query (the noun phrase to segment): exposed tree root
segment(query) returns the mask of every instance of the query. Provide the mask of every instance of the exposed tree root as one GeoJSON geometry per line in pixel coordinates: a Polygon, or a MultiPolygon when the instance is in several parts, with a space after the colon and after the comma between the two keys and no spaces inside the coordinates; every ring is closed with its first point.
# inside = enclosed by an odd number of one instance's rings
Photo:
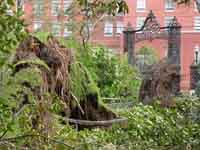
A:
{"type": "MultiPolygon", "coordinates": [[[[87,72],[83,70],[82,76],[85,76],[86,81],[81,81],[85,86],[83,91],[84,95],[81,99],[77,99],[75,95],[73,95],[73,87],[70,83],[71,79],[70,75],[72,68],[71,66],[75,61],[72,55],[71,50],[66,48],[62,45],[53,37],[48,37],[48,41],[46,45],[35,37],[29,35],[19,46],[17,49],[14,61],[14,63],[18,63],[21,61],[31,60],[38,59],[44,61],[48,66],[49,70],[41,66],[37,66],[41,70],[41,74],[43,81],[40,87],[36,90],[35,94],[36,94],[41,104],[42,109],[45,106],[42,106],[43,101],[47,99],[47,104],[50,105],[52,104],[52,99],[49,97],[44,97],[45,93],[49,93],[58,97],[64,104],[62,110],[62,116],[68,118],[77,119],[79,120],[97,121],[94,126],[102,125],[101,126],[105,123],[105,126],[111,125],[113,121],[109,121],[109,123],[103,122],[97,122],[102,121],[110,120],[119,119],[116,114],[107,108],[99,102],[99,98],[98,91],[92,91],[88,90],[88,85],[90,82],[87,72]]],[[[14,74],[23,69],[35,66],[34,64],[26,63],[22,63],[17,65],[15,69],[14,74]]],[[[51,119],[49,112],[46,110],[42,113],[45,122],[49,125],[51,119]]],[[[83,127],[89,127],[79,124],[80,128],[83,127]]]]}

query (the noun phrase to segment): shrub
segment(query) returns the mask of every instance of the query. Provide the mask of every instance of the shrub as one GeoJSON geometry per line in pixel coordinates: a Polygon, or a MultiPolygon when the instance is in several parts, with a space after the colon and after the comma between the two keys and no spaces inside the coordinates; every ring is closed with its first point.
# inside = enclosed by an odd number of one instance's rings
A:
{"type": "Polygon", "coordinates": [[[127,60],[125,56],[118,56],[114,54],[107,49],[103,47],[90,47],[89,50],[89,55],[85,55],[85,54],[81,55],[80,60],[86,66],[100,89],[100,93],[102,97],[115,97],[123,99],[132,100],[137,100],[138,91],[139,91],[140,82],[140,78],[138,72],[134,67],[129,65],[127,60]]]}
{"type": "Polygon", "coordinates": [[[115,126],[108,130],[96,129],[90,131],[86,130],[82,131],[78,133],[74,132],[71,134],[76,134],[77,140],[82,142],[78,143],[74,143],[79,147],[83,145],[89,149],[93,150],[98,149],[103,149],[109,147],[109,146],[116,149],[123,150],[127,149],[130,150],[134,149],[139,150],[143,149],[164,150],[172,149],[174,150],[185,149],[190,148],[194,150],[198,150],[200,143],[200,125],[197,121],[196,123],[192,118],[188,118],[188,115],[185,114],[195,107],[199,106],[200,102],[196,100],[189,101],[192,99],[185,101],[179,101],[176,108],[162,108],[157,104],[150,106],[146,106],[142,104],[139,104],[132,109],[121,113],[128,118],[128,128],[125,129],[118,126],[115,126]]]}

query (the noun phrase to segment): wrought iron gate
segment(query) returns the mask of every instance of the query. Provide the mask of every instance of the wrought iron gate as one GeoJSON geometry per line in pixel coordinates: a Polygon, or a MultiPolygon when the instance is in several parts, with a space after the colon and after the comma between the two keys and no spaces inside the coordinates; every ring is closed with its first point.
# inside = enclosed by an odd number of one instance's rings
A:
{"type": "Polygon", "coordinates": [[[141,41],[147,40],[151,41],[155,39],[164,39],[168,41],[168,52],[167,57],[169,62],[175,64],[180,65],[180,55],[181,35],[181,26],[178,22],[176,17],[175,16],[169,24],[169,25],[165,27],[161,27],[157,21],[153,11],[150,11],[150,12],[146,18],[143,25],[140,29],[136,30],[133,29],[129,23],[127,28],[124,32],[124,51],[129,53],[128,54],[128,63],[134,65],[135,63],[135,44],[141,41]]]}

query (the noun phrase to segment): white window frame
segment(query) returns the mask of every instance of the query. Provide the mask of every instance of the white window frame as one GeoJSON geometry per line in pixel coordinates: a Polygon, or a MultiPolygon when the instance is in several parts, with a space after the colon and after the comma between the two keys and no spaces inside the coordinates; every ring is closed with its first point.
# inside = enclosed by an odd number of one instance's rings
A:
{"type": "Polygon", "coordinates": [[[194,31],[196,32],[200,32],[200,16],[196,16],[195,18],[194,16],[194,31]]]}
{"type": "Polygon", "coordinates": [[[61,24],[57,22],[53,22],[52,25],[51,31],[54,36],[59,37],[61,36],[61,24]],[[57,31],[56,32],[56,30],[57,30],[57,31]]]}
{"type": "Polygon", "coordinates": [[[118,35],[122,34],[122,33],[124,29],[124,25],[122,21],[117,21],[116,24],[116,34],[118,35]]]}
{"type": "Polygon", "coordinates": [[[105,22],[104,27],[104,36],[112,36],[113,34],[113,23],[111,22],[107,22],[109,21],[105,22]]]}
{"type": "Polygon", "coordinates": [[[42,16],[44,12],[44,2],[39,0],[35,0],[37,1],[34,1],[33,8],[33,14],[36,16],[42,16]]]}
{"type": "Polygon", "coordinates": [[[42,25],[42,21],[34,21],[33,28],[34,31],[37,31],[41,29],[43,24],[42,25]]]}
{"type": "Polygon", "coordinates": [[[52,0],[51,7],[51,12],[52,16],[58,16],[61,11],[61,0],[52,0]]]}
{"type": "Polygon", "coordinates": [[[74,0],[64,0],[63,2],[63,6],[64,16],[68,16],[68,13],[66,12],[70,7],[73,1],[74,0]]]}
{"type": "Polygon", "coordinates": [[[137,0],[136,3],[136,11],[139,12],[144,12],[146,8],[146,0],[137,0]]]}
{"type": "Polygon", "coordinates": [[[175,11],[176,6],[174,1],[172,0],[165,0],[165,11],[167,12],[171,12],[175,11]]]}
{"type": "Polygon", "coordinates": [[[64,28],[63,37],[69,37],[72,33],[72,31],[68,29],[71,28],[68,26],[72,25],[68,23],[70,22],[65,22],[64,24],[64,28]]]}
{"type": "Polygon", "coordinates": [[[174,18],[174,16],[168,16],[164,17],[164,27],[170,26],[169,25],[174,18]]]}
{"type": "Polygon", "coordinates": [[[137,30],[141,28],[144,24],[144,22],[146,18],[147,17],[137,17],[136,20],[136,28],[137,30]]]}

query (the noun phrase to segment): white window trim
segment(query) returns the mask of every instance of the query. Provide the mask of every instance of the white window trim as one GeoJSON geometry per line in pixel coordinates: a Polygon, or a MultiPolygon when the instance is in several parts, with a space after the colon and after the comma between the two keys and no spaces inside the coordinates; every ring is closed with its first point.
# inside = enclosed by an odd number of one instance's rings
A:
{"type": "MultiPolygon", "coordinates": [[[[35,16],[36,15],[37,16],[42,16],[44,13],[44,3],[41,1],[35,1],[33,5],[33,10],[34,8],[33,12],[35,16]],[[38,14],[40,15],[37,15],[38,13],[36,13],[38,10],[35,9],[35,6],[37,5],[41,7],[42,5],[42,9],[38,9],[43,13],[40,13],[38,14]]],[[[38,8],[39,8],[39,7],[38,6],[38,8]]]]}
{"type": "Polygon", "coordinates": [[[72,5],[73,0],[64,0],[63,2],[63,6],[64,16],[68,16],[68,13],[67,15],[65,11],[70,8],[71,3],[72,5]],[[66,6],[67,4],[67,8],[66,6]]]}
{"type": "Polygon", "coordinates": [[[172,20],[174,17],[175,16],[167,16],[165,17],[164,18],[164,27],[165,27],[169,26],[169,24],[172,20]],[[169,18],[168,22],[169,21],[167,25],[167,18],[168,20],[169,18]]]}
{"type": "Polygon", "coordinates": [[[194,31],[196,32],[200,32],[200,16],[196,16],[195,18],[194,16],[194,31]],[[198,17],[198,21],[197,23],[197,19],[198,17]]]}
{"type": "Polygon", "coordinates": [[[145,12],[146,10],[146,0],[137,0],[136,3],[136,12],[145,12]],[[143,1],[143,5],[145,5],[143,7],[139,6],[139,2],[141,5],[142,2],[140,1],[143,1]]]}
{"type": "Polygon", "coordinates": [[[61,36],[61,24],[57,22],[53,22],[51,28],[51,32],[54,36],[59,37],[61,36]],[[55,35],[53,32],[53,28],[56,26],[59,27],[59,31],[58,34],[55,35]]]}
{"type": "Polygon", "coordinates": [[[61,0],[52,0],[51,3],[51,15],[54,16],[59,16],[59,9],[61,12],[61,0]],[[56,8],[58,8],[58,10],[56,13],[53,7],[54,7],[57,6],[56,8]]]}
{"type": "Polygon", "coordinates": [[[72,32],[73,31],[69,31],[66,27],[64,28],[63,37],[67,37],[71,36],[72,32]]]}
{"type": "Polygon", "coordinates": [[[119,36],[123,33],[123,29],[124,27],[123,21],[117,21],[116,24],[116,32],[115,32],[117,36],[119,36]]]}
{"type": "Polygon", "coordinates": [[[176,9],[172,10],[165,10],[165,12],[170,12],[168,13],[173,12],[176,11],[174,10],[176,9]]]}
{"type": "Polygon", "coordinates": [[[113,23],[111,22],[105,22],[104,25],[104,36],[107,37],[112,37],[113,35],[113,23]],[[109,32],[107,32],[108,30],[109,32]],[[107,30],[107,28],[108,28],[108,29],[107,30]],[[110,30],[111,31],[109,31],[109,30],[110,30]]]}
{"type": "Polygon", "coordinates": [[[142,17],[137,17],[136,20],[136,30],[140,29],[144,23],[145,19],[147,18],[145,17],[144,17],[140,16],[142,17]],[[139,23],[139,21],[142,21],[143,23],[139,23]],[[142,25],[139,25],[140,24],[142,25]]]}
{"type": "Polygon", "coordinates": [[[67,29],[69,29],[68,23],[70,22],[65,22],[64,27],[63,37],[69,37],[72,33],[72,31],[67,29]]]}
{"type": "Polygon", "coordinates": [[[168,1],[170,0],[166,0],[164,2],[164,6],[165,12],[174,12],[176,8],[175,2],[172,1],[174,0],[171,0],[174,4],[174,8],[172,9],[168,9],[171,7],[166,7],[166,5],[167,1],[168,1]]]}
{"type": "Polygon", "coordinates": [[[33,30],[36,31],[40,30],[42,28],[43,24],[43,22],[38,20],[39,21],[34,21],[33,26],[33,30]],[[36,23],[37,24],[40,24],[39,27],[35,28],[36,23]]]}

